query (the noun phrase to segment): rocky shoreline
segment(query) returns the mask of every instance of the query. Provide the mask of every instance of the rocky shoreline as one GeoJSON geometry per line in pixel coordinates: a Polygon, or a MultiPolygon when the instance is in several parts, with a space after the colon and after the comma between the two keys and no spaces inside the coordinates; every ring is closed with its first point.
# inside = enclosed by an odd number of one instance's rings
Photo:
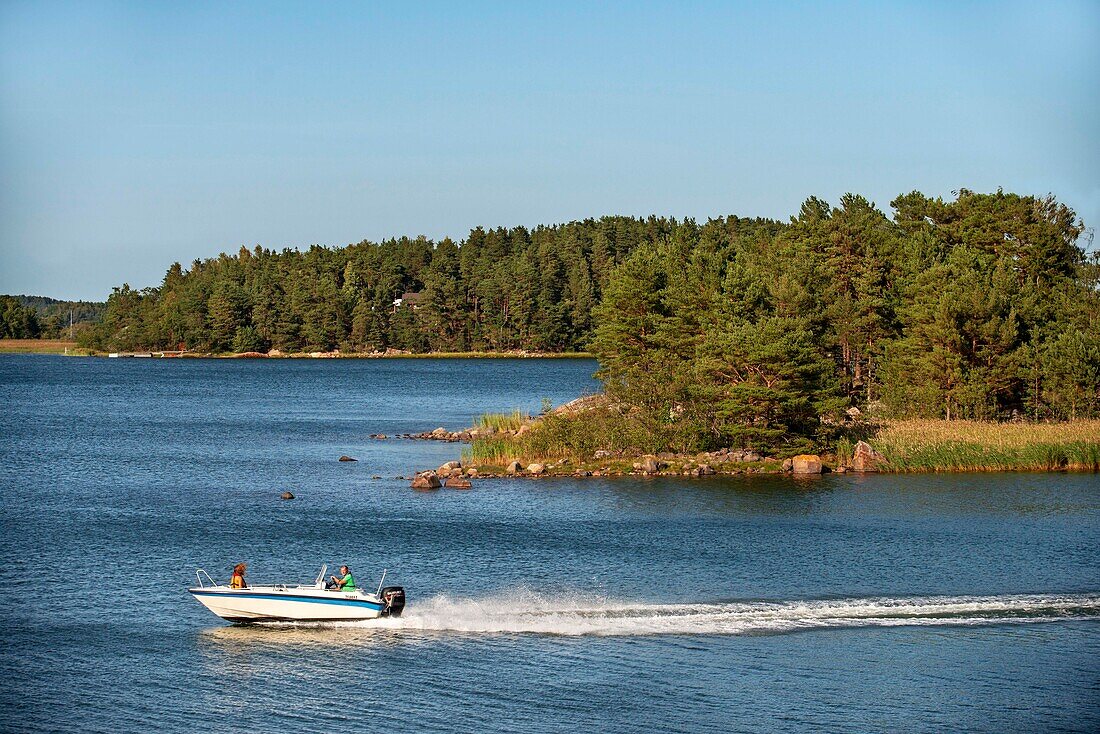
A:
{"type": "Polygon", "coordinates": [[[481,417],[476,428],[453,431],[441,428],[416,434],[403,434],[403,438],[471,443],[462,460],[441,467],[418,472],[412,477],[423,490],[445,485],[450,477],[470,479],[516,478],[661,477],[703,478],[716,476],[769,475],[813,476],[828,473],[905,473],[1021,471],[1100,471],[1100,421],[1083,421],[1065,424],[1031,424],[954,421],[891,421],[868,424],[855,409],[848,412],[847,437],[838,439],[835,449],[818,454],[770,455],[747,448],[728,447],[709,452],[640,454],[629,450],[576,452],[576,445],[600,446],[599,427],[602,414],[588,412],[613,409],[600,394],[582,397],[534,418],[518,412],[509,415],[491,414],[481,417]],[[548,437],[540,432],[545,420],[556,433],[548,437]],[[561,437],[571,429],[580,440],[561,437]]]}
{"type": "MultiPolygon", "coordinates": [[[[772,456],[764,456],[750,449],[727,448],[696,454],[678,454],[666,453],[631,456],[598,450],[588,461],[562,458],[551,461],[533,461],[525,463],[517,459],[501,465],[482,462],[465,464],[460,460],[449,461],[437,468],[417,471],[412,478],[411,488],[422,490],[445,488],[469,489],[475,479],[521,478],[528,479],[562,478],[639,477],[683,477],[692,478],[762,474],[802,476],[820,475],[824,473],[875,472],[884,469],[884,457],[865,441],[858,441],[851,458],[845,462],[830,461],[818,454],[803,454],[784,459],[772,456]]],[[[493,435],[493,431],[467,430],[450,432],[441,427],[432,431],[415,434],[401,434],[401,438],[455,442],[468,442],[482,435],[493,435]]],[[[517,430],[501,432],[512,435],[523,434],[525,426],[517,430]]]]}
{"type": "MultiPolygon", "coordinates": [[[[597,449],[590,457],[562,457],[550,459],[514,457],[503,465],[485,461],[464,464],[461,460],[451,461],[437,468],[417,471],[412,478],[412,486],[417,489],[434,489],[476,479],[517,478],[539,479],[556,477],[589,478],[632,476],[643,477],[683,477],[694,478],[759,474],[783,474],[810,476],[831,472],[875,472],[886,468],[884,457],[869,444],[861,440],[854,445],[851,456],[840,462],[834,455],[803,454],[787,458],[765,455],[751,449],[730,447],[694,454],[667,453],[634,455],[597,449]]],[[[484,438],[519,438],[532,431],[542,418],[523,417],[518,422],[496,429],[485,423],[458,431],[450,431],[442,427],[429,431],[397,436],[408,439],[471,443],[484,438]]],[[[553,409],[551,415],[576,416],[606,405],[606,395],[596,394],[583,396],[553,409]]]]}
{"type": "MultiPolygon", "coordinates": [[[[396,434],[395,438],[414,440],[425,440],[449,442],[461,442],[468,443],[477,438],[485,433],[475,428],[465,429],[461,431],[449,431],[441,426],[431,431],[412,434],[396,434]]],[[[374,437],[384,437],[384,434],[379,436],[371,436],[374,437]]]]}
{"type": "MultiPolygon", "coordinates": [[[[514,440],[538,429],[540,419],[518,414],[511,416],[492,416],[503,420],[479,420],[478,426],[455,431],[440,427],[430,431],[394,435],[372,434],[371,439],[431,440],[475,445],[460,459],[394,479],[410,481],[415,489],[430,490],[443,488],[468,489],[479,479],[517,479],[648,477],[708,478],[753,475],[788,475],[794,477],[811,477],[829,473],[904,473],[1016,471],[1100,471],[1100,445],[1096,444],[1098,422],[1053,426],[928,422],[892,424],[878,427],[876,447],[865,440],[839,444],[835,453],[803,454],[786,458],[743,448],[726,448],[694,454],[638,454],[627,451],[598,450],[589,455],[545,458],[532,450],[529,443],[514,440]],[[1028,454],[997,455],[1012,440],[1024,447],[1018,451],[1041,452],[1041,461],[1028,461],[1028,454]],[[931,446],[935,462],[913,452],[912,446],[931,446]],[[948,450],[963,458],[957,463],[937,463],[948,450]],[[488,439],[487,450],[478,455],[478,442],[488,439]],[[1075,448],[1083,458],[1070,459],[1075,448]]],[[[550,411],[554,414],[568,413],[574,416],[600,403],[600,396],[587,396],[550,411]]]]}

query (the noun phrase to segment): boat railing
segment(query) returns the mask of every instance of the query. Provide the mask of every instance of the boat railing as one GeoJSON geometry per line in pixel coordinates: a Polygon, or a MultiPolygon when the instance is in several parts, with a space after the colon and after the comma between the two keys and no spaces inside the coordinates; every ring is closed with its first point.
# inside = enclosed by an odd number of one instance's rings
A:
{"type": "Polygon", "coordinates": [[[206,588],[206,583],[204,583],[203,578],[204,576],[210,586],[216,587],[219,586],[205,570],[200,568],[201,569],[196,569],[196,577],[200,588],[206,588]]]}
{"type": "MultiPolygon", "coordinates": [[[[286,592],[290,589],[316,588],[320,589],[324,588],[324,581],[327,570],[327,563],[321,569],[313,585],[277,583],[257,586],[249,585],[244,588],[255,589],[269,588],[278,591],[286,592]]],[[[217,582],[204,569],[198,568],[195,573],[199,588],[220,587],[221,585],[217,582]]],[[[378,588],[377,597],[380,592],[386,576],[386,570],[384,569],[378,588]]],[[[369,590],[360,588],[356,590],[363,594],[369,595],[369,590]]]]}
{"type": "Polygon", "coordinates": [[[383,569],[383,571],[375,596],[379,597],[381,593],[387,573],[387,569],[383,569]]]}

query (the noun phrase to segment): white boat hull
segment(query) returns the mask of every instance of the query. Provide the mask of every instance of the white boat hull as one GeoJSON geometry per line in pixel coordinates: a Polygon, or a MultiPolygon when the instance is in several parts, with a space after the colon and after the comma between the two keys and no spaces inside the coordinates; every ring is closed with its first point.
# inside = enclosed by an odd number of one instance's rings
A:
{"type": "Polygon", "coordinates": [[[373,594],[358,591],[354,592],[331,591],[314,587],[290,587],[276,586],[235,589],[224,586],[190,588],[189,592],[210,611],[223,619],[233,622],[296,621],[348,621],[372,619],[383,616],[386,604],[373,594]]]}

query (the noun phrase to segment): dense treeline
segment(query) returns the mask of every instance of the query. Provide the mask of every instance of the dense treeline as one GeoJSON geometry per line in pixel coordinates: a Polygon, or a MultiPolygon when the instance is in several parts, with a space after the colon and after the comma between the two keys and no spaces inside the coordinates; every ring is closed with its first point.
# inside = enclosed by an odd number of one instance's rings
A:
{"type": "Polygon", "coordinates": [[[2,295],[0,299],[0,338],[27,339],[38,338],[42,332],[42,328],[36,308],[23,305],[17,297],[2,295]]]}
{"type": "Polygon", "coordinates": [[[73,334],[79,334],[92,324],[101,320],[107,305],[103,302],[77,301],[66,301],[40,296],[15,295],[22,305],[35,308],[41,329],[41,338],[67,338],[70,334],[70,326],[73,334]]]}
{"type": "Polygon", "coordinates": [[[105,310],[106,304],[101,302],[65,301],[39,296],[15,295],[2,295],[0,299],[0,338],[14,338],[18,339],[41,338],[53,339],[67,337],[70,333],[70,317],[73,335],[87,328],[90,323],[99,321],[105,310]]]}
{"type": "Polygon", "coordinates": [[[136,291],[125,285],[111,293],[103,321],[87,340],[88,347],[123,349],[178,348],[203,351],[310,351],[319,350],[372,351],[393,348],[420,352],[523,349],[563,351],[582,349],[592,335],[592,312],[613,269],[635,246],[664,239],[677,224],[670,220],[610,217],[549,227],[475,230],[461,243],[403,238],[376,243],[364,242],[335,250],[317,246],[306,251],[254,249],[193,263],[189,271],[174,263],[160,287],[136,291]],[[422,294],[416,307],[393,302],[407,292],[422,294]]]}
{"type": "Polygon", "coordinates": [[[102,302],[78,301],[67,301],[42,296],[16,295],[15,298],[24,306],[30,306],[36,310],[39,320],[46,326],[47,330],[54,331],[67,329],[70,323],[70,315],[74,324],[99,321],[105,310],[106,304],[102,302]]]}
{"type": "Polygon", "coordinates": [[[1074,418],[1100,412],[1100,262],[1077,245],[1084,228],[1072,210],[1052,199],[1003,193],[979,194],[964,190],[951,202],[913,193],[894,199],[892,218],[861,197],[848,194],[834,207],[812,197],[789,222],[728,217],[705,222],[614,217],[529,229],[473,230],[462,243],[403,238],[336,249],[250,250],[170,268],[161,287],[136,291],[124,285],[110,296],[104,318],[86,340],[88,346],[116,349],[185,348],[204,351],[370,351],[391,348],[419,351],[594,349],[609,390],[670,447],[683,450],[735,443],[759,446],[815,436],[852,406],[873,412],[952,418],[1074,418]],[[422,294],[416,307],[393,304],[406,291],[422,294]]]}
{"type": "Polygon", "coordinates": [[[594,318],[598,324],[593,344],[609,394],[632,409],[632,420],[644,422],[656,445],[684,452],[719,446],[787,447],[827,441],[851,407],[890,415],[984,419],[1085,417],[1100,414],[1100,261],[1077,246],[1084,229],[1073,211],[1053,200],[1002,193],[986,195],[963,190],[951,203],[913,193],[894,199],[892,220],[862,197],[846,195],[835,208],[814,197],[782,228],[736,220],[713,220],[701,226],[688,222],[673,226],[668,237],[639,246],[613,274],[594,318]]]}

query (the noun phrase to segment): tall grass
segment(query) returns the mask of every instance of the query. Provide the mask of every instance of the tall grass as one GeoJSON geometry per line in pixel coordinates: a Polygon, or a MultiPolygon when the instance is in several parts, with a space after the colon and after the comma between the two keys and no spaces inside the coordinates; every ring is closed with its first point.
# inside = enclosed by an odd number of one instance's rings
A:
{"type": "MultiPolygon", "coordinates": [[[[477,437],[465,451],[464,456],[468,461],[495,464],[516,460],[523,462],[554,460],[564,458],[583,461],[591,459],[596,452],[601,450],[626,454],[642,454],[661,450],[664,441],[632,417],[622,414],[613,408],[602,407],[577,413],[547,414],[530,424],[530,430],[522,435],[495,434],[477,437]]],[[[492,425],[498,418],[483,416],[478,422],[478,427],[492,425]]],[[[512,425],[505,421],[501,425],[512,425]]]]}
{"type": "Polygon", "coordinates": [[[946,421],[908,420],[889,423],[869,442],[885,456],[890,469],[903,472],[938,471],[994,471],[1017,470],[1054,471],[1059,470],[1100,471],[1100,420],[1045,424],[1009,424],[972,421],[946,421]]]}
{"type": "Polygon", "coordinates": [[[835,452],[837,464],[841,465],[845,465],[851,462],[854,452],[854,446],[849,438],[842,437],[837,440],[835,452]]]}
{"type": "Polygon", "coordinates": [[[544,457],[537,457],[530,454],[521,437],[509,436],[494,436],[479,437],[473,440],[470,445],[464,448],[462,452],[462,461],[467,464],[480,464],[503,465],[515,460],[519,460],[523,463],[528,463],[544,457]]]}
{"type": "MultiPolygon", "coordinates": [[[[70,354],[78,352],[77,342],[72,341],[45,339],[0,339],[0,353],[63,354],[67,349],[70,354]]],[[[80,353],[86,354],[89,350],[79,349],[80,353]]]]}
{"type": "Polygon", "coordinates": [[[475,424],[475,428],[483,430],[489,430],[497,432],[512,431],[518,430],[521,426],[530,421],[531,417],[527,414],[518,410],[508,413],[491,413],[483,414],[476,419],[475,424]]]}

